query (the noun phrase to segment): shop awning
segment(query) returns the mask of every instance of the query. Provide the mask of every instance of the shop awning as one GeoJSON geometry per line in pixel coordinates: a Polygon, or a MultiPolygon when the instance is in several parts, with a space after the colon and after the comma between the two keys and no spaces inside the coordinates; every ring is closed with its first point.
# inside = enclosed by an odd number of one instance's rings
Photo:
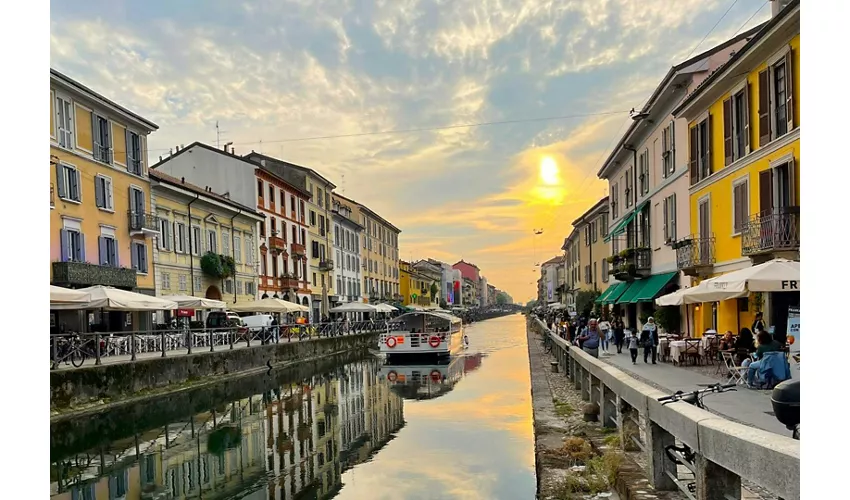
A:
{"type": "Polygon", "coordinates": [[[662,273],[653,275],[645,279],[645,284],[638,294],[630,301],[631,303],[644,302],[652,302],[658,296],[661,291],[679,272],[670,272],[668,273],[662,273]]]}
{"type": "Polygon", "coordinates": [[[619,282],[608,287],[602,294],[596,302],[604,304],[612,304],[616,302],[616,301],[629,285],[625,282],[619,282]]]}
{"type": "Polygon", "coordinates": [[[642,279],[640,280],[636,280],[630,283],[627,288],[615,303],[621,304],[624,303],[631,303],[632,299],[639,294],[642,289],[648,280],[642,279]]]}
{"type": "Polygon", "coordinates": [[[603,241],[608,242],[613,237],[617,236],[625,232],[629,223],[634,220],[637,215],[649,202],[649,199],[640,204],[631,212],[623,217],[605,237],[603,241]]]}

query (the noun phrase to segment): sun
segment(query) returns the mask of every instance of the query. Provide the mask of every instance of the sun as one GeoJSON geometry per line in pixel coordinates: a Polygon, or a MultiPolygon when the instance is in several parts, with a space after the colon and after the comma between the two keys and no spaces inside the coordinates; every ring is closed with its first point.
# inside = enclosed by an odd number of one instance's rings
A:
{"type": "Polygon", "coordinates": [[[539,176],[542,182],[549,186],[559,185],[560,181],[559,168],[556,162],[552,157],[547,156],[542,158],[540,165],[540,169],[539,176]]]}

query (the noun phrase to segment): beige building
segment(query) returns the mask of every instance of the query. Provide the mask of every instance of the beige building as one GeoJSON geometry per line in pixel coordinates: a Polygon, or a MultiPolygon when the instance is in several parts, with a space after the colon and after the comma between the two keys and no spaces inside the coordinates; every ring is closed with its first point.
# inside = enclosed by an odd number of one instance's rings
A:
{"type": "Polygon", "coordinates": [[[607,195],[572,223],[577,232],[579,268],[579,280],[576,287],[579,290],[591,290],[601,292],[607,288],[609,280],[608,258],[610,254],[609,245],[603,240],[608,230],[609,205],[607,195]]]}
{"type": "Polygon", "coordinates": [[[398,237],[401,230],[364,205],[348,198],[335,194],[339,199],[344,200],[352,207],[355,221],[365,228],[362,234],[360,251],[363,282],[362,291],[364,302],[394,301],[399,302],[403,299],[399,287],[400,282],[398,237]]]}
{"type": "Polygon", "coordinates": [[[580,244],[579,231],[574,227],[569,236],[565,238],[564,243],[561,248],[564,252],[564,262],[565,278],[563,299],[568,311],[575,311],[575,292],[577,291],[580,278],[580,244]]]}

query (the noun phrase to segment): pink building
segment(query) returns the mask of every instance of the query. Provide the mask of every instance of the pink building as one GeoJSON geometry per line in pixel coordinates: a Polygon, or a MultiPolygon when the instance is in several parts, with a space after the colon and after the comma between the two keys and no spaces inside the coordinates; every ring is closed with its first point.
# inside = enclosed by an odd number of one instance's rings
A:
{"type": "Polygon", "coordinates": [[[471,280],[475,283],[479,283],[480,279],[480,272],[479,268],[475,265],[462,260],[453,265],[453,269],[456,269],[460,271],[463,278],[467,278],[471,280]]]}

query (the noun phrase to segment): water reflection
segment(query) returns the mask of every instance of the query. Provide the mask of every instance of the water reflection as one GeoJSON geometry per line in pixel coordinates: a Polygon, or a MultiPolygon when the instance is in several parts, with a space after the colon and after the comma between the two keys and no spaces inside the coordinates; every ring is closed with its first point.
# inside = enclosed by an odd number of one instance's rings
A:
{"type": "Polygon", "coordinates": [[[447,359],[435,361],[429,364],[415,363],[398,363],[394,361],[390,364],[384,364],[379,371],[379,378],[386,379],[392,390],[405,399],[419,400],[436,398],[442,396],[452,390],[465,374],[473,371],[481,365],[484,354],[479,353],[462,356],[453,356],[447,359]]]}

